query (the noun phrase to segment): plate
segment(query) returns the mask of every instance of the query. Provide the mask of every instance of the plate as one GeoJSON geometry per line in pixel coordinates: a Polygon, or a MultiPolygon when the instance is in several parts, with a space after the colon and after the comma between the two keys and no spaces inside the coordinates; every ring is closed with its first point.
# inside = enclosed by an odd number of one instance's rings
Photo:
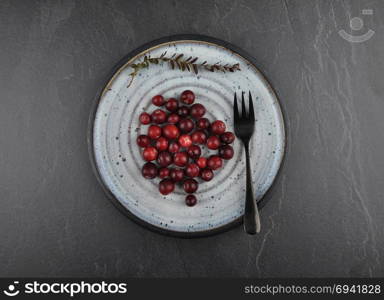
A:
{"type": "Polygon", "coordinates": [[[91,113],[88,140],[92,165],[99,181],[109,197],[116,206],[132,219],[148,228],[165,234],[186,237],[204,236],[224,231],[240,223],[244,212],[245,192],[245,165],[244,150],[239,140],[234,143],[235,156],[232,160],[226,161],[223,168],[216,172],[213,181],[201,183],[197,192],[198,203],[193,207],[187,207],[184,202],[185,194],[179,187],[171,195],[163,196],[158,192],[159,179],[145,180],[141,175],[141,167],[144,163],[136,143],[137,135],[146,133],[147,126],[138,124],[138,115],[144,111],[152,112],[155,108],[149,99],[156,94],[163,94],[166,98],[179,96],[183,90],[189,89],[195,92],[196,102],[204,104],[207,109],[207,117],[211,120],[220,119],[226,122],[228,130],[233,131],[233,92],[251,91],[254,99],[256,122],[256,128],[250,144],[253,184],[256,198],[261,205],[263,197],[274,181],[283,159],[285,148],[285,133],[283,117],[277,97],[265,78],[256,67],[253,58],[231,44],[210,37],[191,35],[184,35],[160,39],[140,47],[122,59],[113,70],[106,84],[97,95],[94,108],[91,113]],[[217,63],[240,64],[241,71],[223,73],[200,70],[197,75],[192,72],[173,70],[167,65],[154,65],[140,71],[130,85],[131,64],[142,61],[145,56],[157,57],[165,52],[169,55],[183,53],[186,57],[193,56],[212,64],[217,63]]]}

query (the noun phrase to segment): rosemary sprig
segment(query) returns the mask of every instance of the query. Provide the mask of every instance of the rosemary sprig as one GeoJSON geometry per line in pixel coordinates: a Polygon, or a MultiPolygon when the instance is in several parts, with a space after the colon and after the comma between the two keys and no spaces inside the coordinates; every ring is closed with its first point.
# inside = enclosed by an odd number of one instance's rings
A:
{"type": "Polygon", "coordinates": [[[227,64],[223,65],[219,63],[209,64],[205,61],[201,63],[198,63],[198,57],[193,57],[191,56],[187,59],[183,59],[184,54],[178,54],[174,53],[172,56],[168,57],[166,56],[167,52],[165,52],[158,57],[144,56],[144,61],[134,64],[129,65],[133,68],[133,73],[130,73],[131,79],[127,87],[129,87],[140,70],[147,68],[152,64],[167,63],[173,69],[177,68],[182,71],[187,71],[195,73],[197,75],[199,69],[204,69],[213,72],[217,71],[228,72],[234,72],[240,70],[240,65],[238,63],[231,65],[227,64]]]}

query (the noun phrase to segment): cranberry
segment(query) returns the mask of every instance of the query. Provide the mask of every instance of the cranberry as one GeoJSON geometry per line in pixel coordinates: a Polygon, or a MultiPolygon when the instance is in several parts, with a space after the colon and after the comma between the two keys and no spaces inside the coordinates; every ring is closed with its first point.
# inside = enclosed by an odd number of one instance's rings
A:
{"type": "Polygon", "coordinates": [[[207,163],[207,158],[203,157],[199,157],[196,161],[196,163],[199,167],[200,169],[204,169],[206,167],[207,163]]]}
{"type": "Polygon", "coordinates": [[[196,180],[192,179],[186,179],[183,184],[183,187],[186,193],[194,193],[198,188],[198,182],[196,180]]]}
{"type": "Polygon", "coordinates": [[[193,163],[189,164],[188,164],[185,170],[186,175],[189,177],[197,177],[199,175],[200,169],[197,164],[193,163]]]}
{"type": "Polygon", "coordinates": [[[168,152],[167,151],[163,151],[158,154],[157,160],[158,164],[162,167],[166,167],[170,165],[172,163],[173,159],[172,155],[168,152]]]}
{"type": "Polygon", "coordinates": [[[204,115],[206,111],[205,107],[201,104],[200,103],[196,103],[191,106],[190,112],[191,116],[197,119],[202,117],[204,115]]]}
{"type": "Polygon", "coordinates": [[[207,140],[207,147],[212,150],[215,150],[219,148],[221,143],[220,144],[220,140],[218,136],[210,136],[207,140]]]}
{"type": "Polygon", "coordinates": [[[149,146],[151,141],[149,137],[146,135],[139,135],[137,138],[137,143],[139,147],[147,147],[149,146]]]}
{"type": "Polygon", "coordinates": [[[226,126],[224,122],[219,120],[215,120],[211,125],[211,130],[213,134],[215,134],[220,135],[224,133],[226,129],[226,126]]]}
{"type": "Polygon", "coordinates": [[[212,170],[208,168],[207,168],[203,170],[202,169],[200,176],[202,180],[207,181],[211,181],[214,176],[214,174],[212,170]]]}
{"type": "Polygon", "coordinates": [[[204,131],[199,130],[192,133],[191,138],[193,143],[201,144],[205,144],[207,139],[207,135],[204,132],[204,131]]]}
{"type": "Polygon", "coordinates": [[[187,195],[185,199],[185,201],[186,205],[191,207],[195,205],[197,202],[197,200],[195,196],[193,195],[187,195]]]}
{"type": "Polygon", "coordinates": [[[163,127],[163,134],[166,138],[170,139],[174,139],[178,137],[180,133],[178,127],[172,124],[168,124],[163,127]]]}
{"type": "Polygon", "coordinates": [[[180,136],[178,140],[179,144],[183,147],[187,148],[192,145],[192,141],[191,136],[187,135],[188,134],[184,134],[180,136]]]}
{"type": "Polygon", "coordinates": [[[224,132],[220,137],[221,141],[226,144],[232,144],[235,139],[235,135],[231,132],[224,132]]]}
{"type": "Polygon", "coordinates": [[[181,131],[185,133],[187,133],[191,132],[194,128],[195,124],[194,123],[191,119],[187,118],[180,120],[178,125],[181,131]]]}
{"type": "Polygon", "coordinates": [[[167,195],[174,191],[175,186],[174,182],[170,179],[164,179],[160,181],[159,186],[159,190],[161,194],[166,195],[167,195]]]}
{"type": "Polygon", "coordinates": [[[220,146],[219,153],[220,157],[227,160],[231,159],[234,155],[234,151],[232,147],[229,145],[225,145],[221,147],[220,146]]]}
{"type": "Polygon", "coordinates": [[[210,121],[206,118],[201,118],[197,120],[196,123],[197,128],[202,129],[208,129],[210,126],[210,121]]]}
{"type": "Polygon", "coordinates": [[[166,112],[160,109],[155,109],[157,110],[153,111],[151,116],[154,123],[160,124],[165,122],[167,118],[167,116],[166,112]]]}
{"type": "Polygon", "coordinates": [[[182,117],[184,117],[188,116],[190,111],[188,107],[184,106],[182,106],[177,109],[177,114],[182,117]]]}
{"type": "Polygon", "coordinates": [[[143,156],[144,160],[148,161],[152,161],[156,159],[158,155],[158,152],[156,148],[152,147],[146,147],[143,151],[143,156]]]}
{"type": "Polygon", "coordinates": [[[142,176],[147,179],[152,179],[156,177],[158,172],[157,168],[155,164],[150,162],[148,162],[144,164],[142,168],[142,176]]]}
{"type": "Polygon", "coordinates": [[[185,152],[179,152],[174,155],[174,164],[180,167],[185,166],[188,162],[188,154],[185,152]]]}
{"type": "Polygon", "coordinates": [[[171,141],[169,144],[168,151],[172,153],[176,153],[179,152],[180,148],[180,146],[177,141],[171,141]]]}
{"type": "Polygon", "coordinates": [[[163,96],[159,95],[157,95],[152,98],[152,103],[156,106],[161,106],[165,104],[165,100],[163,96]]]}
{"type": "Polygon", "coordinates": [[[168,140],[164,137],[159,137],[156,142],[155,147],[158,149],[156,150],[162,151],[167,150],[168,146],[168,140]]]}
{"type": "Polygon", "coordinates": [[[150,125],[148,129],[148,136],[153,139],[156,139],[160,137],[162,132],[162,131],[161,127],[160,127],[156,125],[150,125]]]}
{"type": "Polygon", "coordinates": [[[140,114],[139,119],[140,123],[146,125],[150,123],[151,123],[151,117],[148,113],[144,112],[140,114]]]}
{"type": "Polygon", "coordinates": [[[177,110],[178,106],[178,102],[175,98],[171,98],[166,102],[165,106],[168,111],[173,112],[177,110]]]}
{"type": "Polygon", "coordinates": [[[190,145],[192,146],[188,147],[187,152],[190,157],[195,159],[199,157],[200,157],[201,153],[201,148],[199,146],[195,145],[190,145]]]}
{"type": "Polygon", "coordinates": [[[169,115],[167,119],[167,122],[173,124],[175,124],[179,122],[180,118],[180,116],[174,113],[173,113],[169,115]]]}
{"type": "Polygon", "coordinates": [[[193,92],[189,90],[186,90],[182,92],[180,100],[184,103],[189,105],[193,103],[195,99],[195,96],[193,92]]]}
{"type": "Polygon", "coordinates": [[[158,173],[159,177],[163,179],[164,178],[166,178],[170,176],[170,170],[169,168],[163,167],[164,168],[160,168],[158,173]]]}
{"type": "Polygon", "coordinates": [[[181,169],[175,168],[170,171],[170,177],[173,181],[178,182],[180,182],[184,177],[184,173],[183,169],[181,169]]]}
{"type": "Polygon", "coordinates": [[[227,127],[223,121],[217,120],[211,124],[208,119],[203,117],[206,113],[206,109],[203,104],[195,103],[195,96],[192,91],[186,90],[180,95],[180,100],[184,105],[180,105],[176,98],[170,98],[166,101],[163,96],[157,95],[152,98],[152,103],[159,107],[164,106],[164,109],[157,108],[150,114],[144,112],[139,115],[140,124],[149,125],[147,136],[143,134],[137,137],[137,145],[143,148],[142,156],[146,162],[141,169],[143,177],[150,179],[157,176],[162,179],[159,184],[160,194],[167,195],[175,189],[175,183],[183,180],[183,188],[188,195],[185,200],[187,206],[194,206],[197,202],[196,196],[191,194],[197,191],[198,187],[197,177],[209,182],[214,176],[214,171],[223,166],[223,159],[231,159],[234,155],[234,150],[229,144],[233,143],[235,139],[234,133],[225,131],[227,127]],[[218,149],[218,153],[207,158],[201,157],[202,149],[198,144],[206,145],[208,149],[214,150],[218,149]],[[178,167],[172,169],[168,167],[173,163],[178,167]],[[151,161],[157,160],[157,165],[151,161]],[[185,149],[181,153],[179,149],[185,149]],[[169,116],[165,109],[170,112],[169,116]],[[194,161],[189,163],[190,158],[194,161]],[[168,124],[157,126],[164,123],[168,124]]]}
{"type": "Polygon", "coordinates": [[[216,170],[222,167],[222,160],[219,156],[215,155],[211,155],[213,156],[210,156],[207,162],[207,166],[213,170],[216,170]]]}

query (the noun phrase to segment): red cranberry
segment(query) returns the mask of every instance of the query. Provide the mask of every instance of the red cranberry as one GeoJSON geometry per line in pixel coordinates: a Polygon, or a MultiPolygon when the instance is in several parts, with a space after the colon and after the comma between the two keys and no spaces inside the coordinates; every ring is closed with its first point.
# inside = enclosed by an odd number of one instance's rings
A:
{"type": "Polygon", "coordinates": [[[150,123],[151,123],[151,117],[148,113],[144,112],[140,114],[139,119],[140,123],[146,125],[150,123]]]}
{"type": "Polygon", "coordinates": [[[211,130],[213,134],[215,134],[220,135],[224,133],[226,129],[226,126],[224,122],[219,120],[215,120],[211,125],[211,130]]]}
{"type": "Polygon", "coordinates": [[[173,113],[169,115],[167,119],[167,122],[173,124],[175,124],[179,122],[180,118],[180,116],[174,113],[173,113]]]}
{"type": "Polygon", "coordinates": [[[199,167],[200,169],[204,169],[206,167],[207,163],[207,158],[203,157],[199,157],[196,161],[196,163],[199,167]]]}
{"type": "Polygon", "coordinates": [[[177,109],[177,114],[182,117],[184,117],[188,116],[190,111],[188,107],[184,106],[182,106],[177,109]]]}
{"type": "Polygon", "coordinates": [[[194,123],[191,119],[187,118],[180,120],[178,125],[181,131],[185,133],[187,133],[191,132],[194,128],[195,124],[194,123]]]}
{"type": "Polygon", "coordinates": [[[144,164],[142,168],[142,176],[147,179],[152,179],[156,177],[157,175],[158,170],[155,164],[150,162],[148,162],[144,164]]]}
{"type": "Polygon", "coordinates": [[[163,151],[158,154],[157,160],[158,164],[162,167],[166,167],[170,165],[172,163],[173,159],[172,155],[168,152],[167,151],[163,151]]]}
{"type": "Polygon", "coordinates": [[[198,182],[196,180],[192,179],[186,179],[183,184],[183,187],[186,193],[193,193],[197,191],[198,187],[198,182]]]}
{"type": "Polygon", "coordinates": [[[188,164],[185,170],[186,175],[189,177],[197,177],[199,175],[200,169],[197,164],[193,163],[189,164],[188,164]]]}
{"type": "Polygon", "coordinates": [[[186,90],[182,92],[180,100],[184,103],[189,105],[193,103],[195,99],[195,96],[193,92],[189,90],[186,90]]]}
{"type": "Polygon", "coordinates": [[[170,170],[169,168],[163,167],[164,168],[160,168],[158,173],[159,177],[163,179],[164,178],[166,178],[170,176],[170,170]]]}
{"type": "Polygon", "coordinates": [[[152,161],[156,159],[158,155],[158,152],[156,148],[152,147],[146,147],[143,151],[143,156],[144,160],[148,161],[152,161]]]}
{"type": "Polygon", "coordinates": [[[200,175],[201,179],[205,180],[203,181],[208,181],[212,180],[212,179],[214,176],[214,174],[212,170],[208,168],[207,168],[203,170],[202,170],[200,175]]]}
{"type": "Polygon", "coordinates": [[[184,134],[180,136],[178,140],[179,144],[183,147],[187,148],[192,145],[192,141],[191,136],[187,135],[188,134],[184,134]]]}
{"type": "Polygon", "coordinates": [[[232,147],[229,145],[225,145],[221,147],[220,146],[219,153],[220,157],[227,160],[231,159],[234,155],[234,151],[232,147]]]}
{"type": "Polygon", "coordinates": [[[167,150],[168,146],[168,140],[164,137],[159,137],[156,142],[155,146],[159,151],[163,151],[167,150]]]}
{"type": "Polygon", "coordinates": [[[178,182],[182,181],[184,177],[184,173],[183,169],[181,169],[175,168],[170,171],[170,177],[174,182],[178,182]]]}
{"type": "Polygon", "coordinates": [[[164,136],[169,139],[174,139],[178,137],[180,133],[178,127],[172,124],[167,124],[169,125],[165,125],[162,130],[164,136]]]}
{"type": "Polygon", "coordinates": [[[165,104],[165,100],[163,96],[159,95],[157,95],[152,98],[152,103],[156,106],[161,106],[165,104]]]}
{"type": "Polygon", "coordinates": [[[210,121],[206,118],[201,118],[197,120],[196,123],[197,128],[202,129],[208,129],[210,126],[210,121]]]}
{"type": "Polygon", "coordinates": [[[200,103],[196,103],[191,106],[190,112],[191,116],[197,119],[202,117],[204,115],[206,111],[205,107],[201,104],[200,103]]]}
{"type": "Polygon", "coordinates": [[[207,140],[207,147],[212,150],[215,150],[219,148],[221,143],[220,144],[220,140],[218,136],[210,136],[207,140]]]}
{"type": "Polygon", "coordinates": [[[222,167],[222,160],[219,156],[215,155],[211,155],[213,156],[210,156],[207,162],[207,166],[213,170],[216,170],[222,167]]]}
{"type": "Polygon", "coordinates": [[[164,179],[160,181],[159,186],[159,190],[161,194],[166,195],[167,195],[174,191],[175,186],[174,182],[170,179],[164,179]]]}
{"type": "Polygon", "coordinates": [[[176,153],[179,152],[180,148],[180,146],[177,141],[171,141],[169,144],[168,151],[172,153],[176,153]]]}
{"type": "Polygon", "coordinates": [[[192,133],[191,138],[193,143],[200,144],[205,144],[207,140],[207,136],[203,131],[199,130],[192,133]]]}
{"type": "Polygon", "coordinates": [[[190,207],[194,206],[197,202],[197,200],[195,196],[193,195],[187,195],[185,199],[185,201],[186,205],[190,207]]]}
{"type": "Polygon", "coordinates": [[[185,166],[188,162],[188,154],[185,152],[179,152],[174,155],[174,164],[180,167],[185,166]]]}
{"type": "Polygon", "coordinates": [[[167,118],[167,116],[166,112],[160,109],[155,109],[157,110],[153,111],[151,116],[154,123],[160,124],[165,122],[167,118]]]}
{"type": "Polygon", "coordinates": [[[149,146],[151,141],[149,137],[146,135],[139,135],[137,138],[137,143],[139,147],[147,147],[149,146]]]}
{"type": "Polygon", "coordinates": [[[224,132],[220,137],[221,141],[226,144],[232,144],[235,139],[235,135],[231,132],[224,132]]]}
{"type": "Polygon", "coordinates": [[[162,131],[161,127],[160,127],[156,125],[150,125],[148,129],[148,136],[152,139],[156,139],[160,137],[162,132],[162,131]]]}
{"type": "Polygon", "coordinates": [[[168,111],[173,112],[177,110],[178,106],[178,102],[175,98],[171,98],[166,102],[165,106],[168,111]]]}
{"type": "Polygon", "coordinates": [[[195,159],[199,157],[200,157],[201,153],[201,148],[199,146],[195,145],[190,145],[192,146],[188,147],[187,152],[190,157],[195,159]]]}

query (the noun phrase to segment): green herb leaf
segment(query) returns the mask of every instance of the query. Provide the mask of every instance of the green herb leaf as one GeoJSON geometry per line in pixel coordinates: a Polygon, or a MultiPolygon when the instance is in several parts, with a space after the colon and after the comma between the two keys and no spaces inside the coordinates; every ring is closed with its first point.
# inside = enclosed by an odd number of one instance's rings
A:
{"type": "Polygon", "coordinates": [[[184,54],[182,53],[179,54],[175,53],[170,57],[166,57],[167,51],[165,51],[158,57],[152,57],[149,55],[145,55],[142,62],[129,65],[134,70],[129,74],[131,77],[130,81],[127,87],[129,87],[135,77],[136,77],[140,70],[147,68],[152,64],[156,64],[169,63],[171,69],[175,69],[176,67],[181,71],[186,71],[195,73],[197,76],[198,72],[198,69],[201,68],[211,72],[220,71],[224,73],[227,71],[231,72],[240,71],[240,67],[239,63],[231,65],[228,64],[222,65],[218,62],[214,64],[208,64],[206,60],[202,63],[197,62],[199,58],[191,56],[183,60],[184,54]]]}

